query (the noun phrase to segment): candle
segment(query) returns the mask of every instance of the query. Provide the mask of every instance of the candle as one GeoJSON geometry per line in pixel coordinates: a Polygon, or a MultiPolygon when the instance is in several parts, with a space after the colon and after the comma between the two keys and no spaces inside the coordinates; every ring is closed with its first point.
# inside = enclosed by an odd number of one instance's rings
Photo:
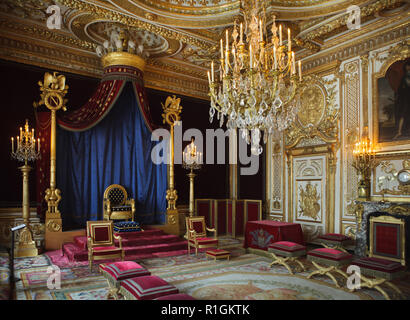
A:
{"type": "Polygon", "coordinates": [[[298,64],[299,78],[300,81],[302,81],[302,75],[301,66],[301,62],[299,59],[298,64]]]}
{"type": "Polygon", "coordinates": [[[240,44],[243,44],[243,25],[241,22],[240,27],[240,44]]]}
{"type": "Polygon", "coordinates": [[[40,140],[38,137],[38,152],[40,152],[40,140]]]}
{"type": "Polygon", "coordinates": [[[20,127],[20,139],[22,139],[22,127],[20,127]]]}
{"type": "Polygon", "coordinates": [[[280,25],[279,28],[280,43],[280,46],[282,46],[282,25],[280,25]]]}
{"type": "Polygon", "coordinates": [[[292,70],[292,74],[295,74],[296,70],[295,72],[295,56],[293,51],[292,53],[292,65],[291,63],[292,70]]]}
{"type": "Polygon", "coordinates": [[[11,140],[12,148],[12,153],[14,153],[14,139],[12,136],[11,140]]]}
{"type": "Polygon", "coordinates": [[[226,30],[226,51],[229,51],[229,43],[228,34],[228,30],[226,30]]]}
{"type": "Polygon", "coordinates": [[[260,33],[260,41],[263,41],[263,34],[262,25],[262,21],[260,18],[259,23],[259,27],[260,31],[259,29],[260,33]]]}
{"type": "Polygon", "coordinates": [[[277,69],[277,61],[276,52],[276,48],[274,45],[273,49],[274,55],[274,68],[277,69]]]}
{"type": "Polygon", "coordinates": [[[209,84],[211,84],[210,72],[208,70],[207,72],[209,84]]]}
{"type": "Polygon", "coordinates": [[[288,27],[288,50],[290,53],[291,49],[291,39],[290,34],[290,30],[288,27]]]}
{"type": "Polygon", "coordinates": [[[20,143],[19,137],[17,137],[17,149],[19,149],[20,143]]]}
{"type": "Polygon", "coordinates": [[[221,38],[220,42],[221,48],[221,59],[223,59],[223,41],[221,38]]]}
{"type": "Polygon", "coordinates": [[[253,64],[252,51],[252,45],[250,45],[249,53],[250,59],[250,68],[253,68],[253,64]]]}
{"type": "Polygon", "coordinates": [[[214,64],[213,60],[211,64],[212,74],[211,72],[212,78],[212,82],[214,82],[214,64]]]}

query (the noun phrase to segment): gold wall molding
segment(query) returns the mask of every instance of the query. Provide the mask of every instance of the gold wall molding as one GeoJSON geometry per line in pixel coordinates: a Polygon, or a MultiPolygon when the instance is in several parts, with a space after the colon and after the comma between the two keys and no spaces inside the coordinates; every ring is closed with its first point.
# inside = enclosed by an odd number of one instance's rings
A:
{"type": "MultiPolygon", "coordinates": [[[[333,30],[334,30],[346,25],[349,16],[346,14],[334,18],[333,20],[328,21],[318,28],[317,28],[312,31],[302,35],[302,38],[306,40],[313,40],[321,37],[326,35],[333,30]]],[[[402,0],[379,0],[366,6],[361,7],[360,15],[362,20],[366,17],[371,16],[377,13],[382,10],[393,6],[402,2],[402,0]]]]}
{"type": "MultiPolygon", "coordinates": [[[[91,14],[97,19],[102,19],[123,24],[132,27],[140,28],[151,32],[155,34],[163,36],[163,37],[173,39],[205,49],[209,48],[214,41],[204,41],[184,33],[180,33],[172,29],[166,28],[162,26],[144,21],[131,16],[89,3],[83,2],[79,0],[56,0],[56,2],[69,8],[77,10],[85,14],[91,14]]],[[[205,21],[205,26],[207,22],[205,21]]]]}
{"type": "Polygon", "coordinates": [[[401,41],[410,35],[410,24],[406,23],[402,24],[391,28],[391,29],[367,36],[361,39],[358,39],[346,45],[342,45],[338,47],[324,51],[323,49],[317,54],[311,57],[304,55],[302,63],[302,70],[304,73],[309,71],[310,69],[317,68],[321,66],[329,64],[336,60],[344,61],[367,53],[367,52],[375,50],[398,41],[401,41]]]}
{"type": "Polygon", "coordinates": [[[39,25],[34,25],[31,23],[27,23],[23,20],[19,19],[10,19],[9,17],[5,18],[0,17],[0,34],[11,34],[16,33],[24,35],[26,37],[30,37],[33,44],[37,40],[46,41],[51,42],[55,44],[60,44],[74,49],[75,48],[92,52],[94,53],[95,51],[96,44],[87,41],[81,40],[69,34],[60,31],[50,30],[47,27],[39,25]]]}

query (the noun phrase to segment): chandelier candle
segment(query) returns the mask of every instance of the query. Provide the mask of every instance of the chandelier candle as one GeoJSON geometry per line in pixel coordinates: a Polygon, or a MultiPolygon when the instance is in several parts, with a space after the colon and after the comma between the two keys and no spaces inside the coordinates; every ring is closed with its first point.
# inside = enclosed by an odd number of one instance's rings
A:
{"type": "MultiPolygon", "coordinates": [[[[211,102],[209,113],[211,123],[216,112],[221,127],[225,122],[228,129],[240,129],[243,138],[251,145],[251,150],[254,155],[260,155],[263,149],[260,145],[260,137],[266,143],[268,135],[276,131],[282,131],[289,127],[294,120],[300,104],[300,94],[303,89],[301,71],[301,64],[298,60],[299,76],[296,72],[295,54],[292,50],[291,32],[288,27],[288,42],[286,46],[282,43],[282,24],[277,28],[274,15],[272,18],[272,38],[268,40],[268,33],[264,31],[266,22],[264,2],[253,0],[242,0],[241,5],[243,10],[244,22],[239,25],[239,33],[235,22],[231,35],[225,30],[225,55],[223,54],[224,38],[220,39],[221,52],[220,67],[220,77],[216,81],[212,75],[209,94],[211,102]],[[230,46],[232,50],[231,56],[229,50],[230,46]]],[[[214,73],[214,66],[212,61],[210,73],[214,73]]]]}

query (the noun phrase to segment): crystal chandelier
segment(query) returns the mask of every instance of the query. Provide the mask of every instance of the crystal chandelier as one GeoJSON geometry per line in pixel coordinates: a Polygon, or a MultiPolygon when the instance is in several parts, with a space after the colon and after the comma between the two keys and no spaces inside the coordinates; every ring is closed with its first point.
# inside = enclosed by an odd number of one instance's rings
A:
{"type": "Polygon", "coordinates": [[[301,70],[301,62],[298,60],[298,76],[296,72],[295,54],[292,50],[291,33],[287,28],[287,45],[285,45],[282,36],[282,25],[277,27],[274,14],[271,29],[271,38],[269,42],[266,30],[266,10],[263,5],[264,1],[252,0],[242,0],[241,4],[244,16],[244,24],[240,23],[240,29],[238,33],[236,21],[231,35],[232,41],[230,45],[228,30],[226,30],[226,36],[225,45],[220,39],[220,58],[219,79],[215,79],[215,70],[214,61],[211,62],[211,71],[207,73],[210,89],[211,106],[209,112],[211,123],[216,112],[221,128],[225,120],[228,129],[239,129],[243,137],[251,147],[251,152],[256,155],[262,154],[262,148],[260,144],[261,132],[263,132],[264,144],[267,140],[267,136],[275,130],[283,131],[294,121],[300,102],[299,98],[302,79],[301,70]]]}
{"type": "Polygon", "coordinates": [[[17,138],[17,147],[15,151],[14,144],[14,137],[11,138],[11,150],[12,148],[11,157],[21,162],[25,162],[26,166],[28,161],[34,161],[40,158],[40,139],[37,140],[37,149],[36,146],[36,140],[34,136],[34,129],[30,130],[27,119],[24,128],[20,127],[20,134],[17,138]]]}

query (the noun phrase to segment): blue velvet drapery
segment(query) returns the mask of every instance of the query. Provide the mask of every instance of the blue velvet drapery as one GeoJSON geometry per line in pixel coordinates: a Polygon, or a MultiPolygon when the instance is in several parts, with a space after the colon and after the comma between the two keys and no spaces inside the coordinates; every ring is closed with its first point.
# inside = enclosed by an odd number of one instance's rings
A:
{"type": "Polygon", "coordinates": [[[125,187],[130,197],[135,198],[136,208],[135,220],[143,224],[164,224],[166,208],[167,169],[166,164],[155,165],[151,160],[151,151],[156,142],[151,141],[151,133],[144,120],[138,100],[135,95],[134,88],[132,82],[127,82],[123,90],[109,113],[96,125],[85,131],[76,132],[68,131],[58,127],[57,134],[57,185],[63,195],[59,207],[62,214],[63,226],[84,226],[87,220],[101,220],[103,215],[103,195],[105,188],[112,184],[119,184],[125,187]]]}

